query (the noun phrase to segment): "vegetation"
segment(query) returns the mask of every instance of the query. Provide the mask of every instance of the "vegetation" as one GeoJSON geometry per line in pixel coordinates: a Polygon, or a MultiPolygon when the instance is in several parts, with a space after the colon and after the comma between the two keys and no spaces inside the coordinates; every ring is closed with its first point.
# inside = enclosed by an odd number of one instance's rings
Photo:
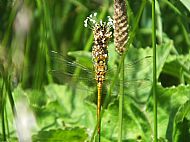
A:
{"type": "MultiPolygon", "coordinates": [[[[23,1],[19,0],[1,0],[0,3],[0,115],[0,141],[5,141],[18,142],[16,141],[51,142],[57,141],[70,142],[98,141],[97,132],[96,108],[97,90],[96,82],[94,78],[93,65],[91,57],[91,49],[93,45],[93,38],[92,31],[84,27],[84,21],[90,14],[97,12],[98,20],[106,21],[108,15],[113,17],[114,9],[112,0],[103,1],[99,0],[38,0],[34,1],[28,0],[23,1]]],[[[155,1],[155,28],[152,30],[152,0],[126,0],[130,29],[127,52],[123,61],[118,58],[119,56],[115,50],[113,37],[108,46],[108,52],[109,58],[105,84],[102,91],[101,138],[101,142],[114,142],[120,140],[119,135],[122,136],[122,141],[131,142],[137,141],[150,142],[155,140],[154,130],[154,107],[155,101],[153,97],[153,64],[152,31],[156,31],[156,46],[157,64],[156,71],[157,119],[158,142],[188,142],[190,138],[190,42],[190,2],[187,0],[179,0],[181,1],[169,0],[155,1]],[[124,92],[123,101],[122,115],[118,115],[120,102],[118,95],[120,90],[124,92]],[[124,72],[123,83],[124,91],[120,85],[119,70],[121,65],[124,72]],[[121,125],[117,124],[119,120],[122,121],[121,125]],[[123,67],[121,62],[125,63],[123,67]]]]}

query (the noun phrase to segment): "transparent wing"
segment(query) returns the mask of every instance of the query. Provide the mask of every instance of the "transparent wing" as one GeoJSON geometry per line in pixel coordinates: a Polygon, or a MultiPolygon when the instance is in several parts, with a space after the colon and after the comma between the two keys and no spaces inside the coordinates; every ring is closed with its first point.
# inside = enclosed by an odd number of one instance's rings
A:
{"type": "MultiPolygon", "coordinates": [[[[146,74],[146,72],[149,73],[149,77],[150,76],[152,60],[151,56],[145,56],[145,57],[138,59],[134,60],[130,60],[126,58],[124,68],[125,73],[125,77],[127,77],[127,79],[132,78],[129,80],[136,78],[137,78],[138,73],[139,74],[146,74]]],[[[113,74],[117,73],[118,74],[119,74],[118,69],[119,69],[119,65],[116,67],[109,67],[109,68],[106,75],[110,78],[111,75],[113,78],[113,74]]],[[[140,77],[141,79],[144,77],[140,77]]]]}
{"type": "Polygon", "coordinates": [[[77,61],[70,59],[72,58],[66,58],[61,54],[57,52],[53,51],[52,50],[50,54],[51,60],[51,65],[52,63],[51,70],[48,72],[50,73],[60,82],[62,83],[65,82],[67,83],[71,81],[81,81],[88,82],[88,83],[93,81],[94,83],[94,74],[92,69],[85,66],[80,63],[76,62],[77,61]]]}
{"type": "MultiPolygon", "coordinates": [[[[94,78],[95,75],[93,69],[93,65],[92,63],[92,68],[86,67],[85,64],[86,63],[82,64],[74,60],[66,58],[61,54],[57,53],[59,52],[52,51],[51,54],[52,70],[49,72],[61,82],[75,84],[71,82],[74,81],[81,81],[88,85],[92,87],[96,87],[96,82],[94,78]]],[[[125,80],[124,85],[127,90],[131,92],[137,92],[137,89],[141,88],[145,88],[149,86],[151,86],[151,81],[148,79],[150,75],[151,56],[147,56],[145,57],[140,59],[134,60],[126,60],[125,69],[124,67],[125,73],[125,80]],[[144,76],[144,75],[146,71],[148,76],[144,76]]],[[[115,67],[109,67],[109,68],[106,74],[106,79],[105,83],[108,88],[113,84],[114,84],[113,93],[118,94],[118,88],[120,84],[119,76],[118,72],[118,68],[117,66],[115,67]],[[118,75],[115,80],[114,77],[115,75],[118,75]]],[[[84,89],[82,86],[80,89],[84,89]]]]}

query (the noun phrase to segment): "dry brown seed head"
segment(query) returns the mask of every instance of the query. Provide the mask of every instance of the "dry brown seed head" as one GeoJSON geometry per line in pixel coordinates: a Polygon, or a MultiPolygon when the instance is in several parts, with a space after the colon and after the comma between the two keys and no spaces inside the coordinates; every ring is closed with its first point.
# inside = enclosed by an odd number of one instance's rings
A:
{"type": "Polygon", "coordinates": [[[124,52],[126,51],[125,46],[128,40],[129,28],[127,15],[126,10],[126,5],[125,0],[114,0],[114,42],[116,49],[116,50],[120,55],[124,52]]]}

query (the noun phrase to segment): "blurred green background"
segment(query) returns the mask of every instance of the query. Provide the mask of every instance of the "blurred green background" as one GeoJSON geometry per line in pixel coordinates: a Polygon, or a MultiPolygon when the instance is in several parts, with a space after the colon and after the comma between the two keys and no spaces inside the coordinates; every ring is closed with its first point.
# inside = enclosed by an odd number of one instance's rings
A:
{"type": "MultiPolygon", "coordinates": [[[[77,142],[90,141],[96,125],[96,86],[92,77],[88,77],[93,73],[91,55],[90,51],[93,45],[93,39],[92,30],[84,27],[84,22],[85,18],[96,11],[98,20],[102,19],[106,21],[108,16],[113,17],[113,0],[104,1],[100,0],[37,0],[33,1],[29,0],[0,0],[0,111],[1,115],[0,134],[0,141],[49,141],[77,142]],[[64,59],[77,62],[71,64],[64,59]],[[85,69],[77,65],[79,63],[86,67],[85,69]],[[81,71],[77,73],[76,68],[81,68],[81,71]],[[51,53],[56,50],[56,54],[51,53]],[[26,121],[26,125],[21,123],[26,121]]],[[[190,139],[190,104],[189,99],[190,89],[189,85],[190,77],[190,0],[184,0],[178,1],[172,0],[156,0],[157,59],[158,99],[158,121],[159,141],[186,142],[190,139]]],[[[139,140],[148,142],[153,140],[153,105],[151,89],[152,73],[152,60],[145,57],[152,56],[151,39],[152,34],[151,25],[151,0],[127,0],[127,7],[128,17],[130,28],[130,34],[131,44],[126,55],[126,75],[125,79],[130,82],[126,83],[124,108],[123,141],[130,142],[139,140]],[[131,84],[130,80],[134,80],[131,84]]],[[[118,97],[117,82],[108,101],[102,120],[102,141],[109,142],[117,141],[118,131],[118,97]]],[[[119,61],[118,56],[115,52],[112,38],[108,46],[109,54],[109,64],[110,74],[107,75],[108,83],[104,96],[109,92],[110,86],[109,82],[116,73],[117,66],[119,61]]]]}

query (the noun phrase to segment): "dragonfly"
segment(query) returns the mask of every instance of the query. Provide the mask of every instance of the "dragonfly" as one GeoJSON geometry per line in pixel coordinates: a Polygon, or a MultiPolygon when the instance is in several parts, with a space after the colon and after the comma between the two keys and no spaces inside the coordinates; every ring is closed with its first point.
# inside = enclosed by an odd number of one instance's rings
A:
{"type": "MultiPolygon", "coordinates": [[[[94,87],[96,88],[97,86],[95,78],[95,72],[94,72],[92,60],[90,58],[86,57],[84,61],[88,61],[88,63],[67,58],[58,52],[54,51],[51,51],[50,55],[53,67],[52,66],[51,74],[59,80],[57,81],[63,82],[64,80],[67,81],[63,83],[67,83],[71,86],[73,85],[75,88],[74,84],[79,81],[81,81],[85,83],[90,87],[94,87]]],[[[144,78],[132,79],[133,78],[138,78],[134,76],[138,74],[135,73],[140,69],[138,68],[142,68],[141,72],[143,72],[143,70],[148,73],[149,69],[150,70],[149,66],[151,66],[151,56],[145,56],[145,57],[132,61],[131,63],[125,64],[125,70],[128,77],[124,83],[125,88],[129,88],[130,91],[131,90],[135,89],[140,87],[143,88],[151,86],[151,82],[148,78],[144,78]],[[131,89],[130,88],[134,87],[131,89]]],[[[114,82],[114,88],[110,88],[111,89],[113,89],[113,92],[109,91],[110,95],[117,95],[118,91],[117,92],[117,88],[119,88],[120,81],[117,77],[116,82],[113,78],[114,75],[118,73],[117,62],[113,68],[113,64],[110,67],[108,63],[108,69],[106,73],[104,85],[102,85],[107,87],[109,89],[109,88],[114,82]]],[[[84,89],[81,85],[78,89],[82,90],[84,89]]],[[[102,89],[104,95],[106,91],[106,89],[102,89]]],[[[91,90],[84,90],[87,91],[91,92],[91,90]]],[[[141,74],[138,75],[141,76],[141,74]]],[[[141,73],[144,74],[146,73],[141,73]]]]}

